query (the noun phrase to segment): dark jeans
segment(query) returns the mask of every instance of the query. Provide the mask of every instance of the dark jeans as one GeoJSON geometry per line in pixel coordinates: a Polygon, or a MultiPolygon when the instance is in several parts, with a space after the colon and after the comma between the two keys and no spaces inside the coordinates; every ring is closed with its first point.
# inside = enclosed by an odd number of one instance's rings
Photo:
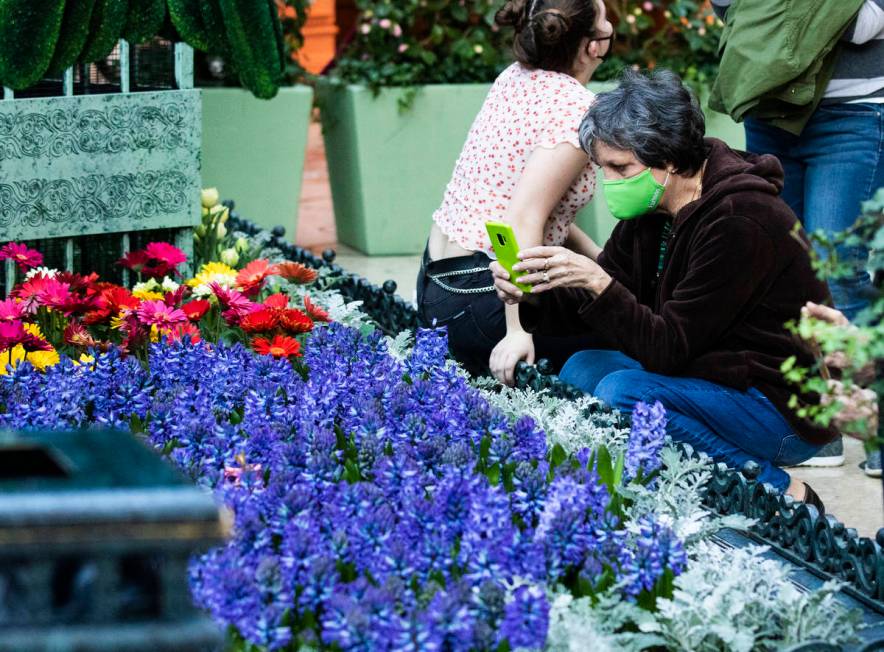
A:
{"type": "Polygon", "coordinates": [[[665,376],[645,371],[637,361],[618,351],[604,350],[587,350],[574,355],[566,364],[561,373],[561,379],[602,399],[610,406],[629,414],[637,402],[652,403],[659,400],[666,408],[668,418],[667,433],[676,441],[690,444],[697,451],[704,452],[717,461],[738,469],[750,460],[758,463],[762,470],[759,479],[785,492],[790,482],[790,476],[779,467],[795,465],[815,455],[821,447],[803,441],[771,402],[757,388],[744,392],[701,379],[665,376]]]}
{"type": "MultiPolygon", "coordinates": [[[[476,252],[469,256],[432,261],[425,250],[417,281],[417,304],[419,323],[422,327],[447,327],[449,346],[453,358],[459,362],[473,375],[487,374],[491,351],[506,334],[504,306],[494,291],[492,275],[488,268],[491,261],[484,253],[476,252]]],[[[553,337],[534,335],[535,359],[548,358],[557,371],[573,353],[589,347],[588,339],[581,337],[553,337]]]]}
{"type": "MultiPolygon", "coordinates": [[[[755,153],[776,155],[784,167],[785,179],[782,197],[796,214],[808,233],[821,230],[829,236],[849,228],[861,214],[861,202],[870,199],[878,188],[884,186],[884,105],[868,103],[849,104],[839,103],[819,107],[800,136],[796,136],[762,121],[751,119],[745,121],[748,150],[755,153]]],[[[838,249],[839,257],[851,263],[854,270],[849,277],[829,282],[835,305],[851,319],[869,303],[868,292],[870,280],[865,267],[868,251],[863,247],[838,249]]]]}

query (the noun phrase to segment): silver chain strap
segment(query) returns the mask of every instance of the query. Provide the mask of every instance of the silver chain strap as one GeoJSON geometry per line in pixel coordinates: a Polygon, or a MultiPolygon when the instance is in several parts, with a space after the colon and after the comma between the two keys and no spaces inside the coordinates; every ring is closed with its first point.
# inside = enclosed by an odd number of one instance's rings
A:
{"type": "Polygon", "coordinates": [[[494,285],[486,287],[466,289],[454,288],[444,283],[439,279],[466,275],[488,271],[488,267],[478,267],[465,270],[458,270],[442,273],[435,275],[428,275],[429,279],[438,286],[443,289],[454,294],[468,295],[489,293],[495,290],[494,285]]]}

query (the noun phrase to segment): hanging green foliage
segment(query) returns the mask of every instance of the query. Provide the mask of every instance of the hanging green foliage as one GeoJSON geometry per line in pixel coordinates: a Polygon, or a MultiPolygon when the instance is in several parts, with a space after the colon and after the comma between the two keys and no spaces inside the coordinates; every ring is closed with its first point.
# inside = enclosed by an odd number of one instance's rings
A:
{"type": "Polygon", "coordinates": [[[90,63],[105,58],[110,54],[120,38],[127,19],[128,9],[128,0],[96,0],[91,19],[89,34],[83,51],[78,60],[83,63],[90,63]]]}
{"type": "Polygon", "coordinates": [[[84,47],[90,32],[91,18],[96,0],[66,0],[61,28],[50,65],[47,74],[54,76],[59,75],[76,63],[84,47]]]}
{"type": "Polygon", "coordinates": [[[209,51],[213,38],[207,28],[200,5],[204,3],[199,0],[168,0],[168,8],[172,23],[183,40],[188,44],[196,49],[203,51],[209,51]]]}
{"type": "Polygon", "coordinates": [[[285,64],[276,3],[272,0],[220,0],[220,6],[231,53],[242,84],[251,91],[256,97],[270,99],[276,95],[283,77],[285,64]]]}
{"type": "Polygon", "coordinates": [[[128,14],[123,32],[123,38],[133,44],[146,42],[155,36],[162,28],[166,15],[166,0],[129,0],[128,14]]]}
{"type": "Polygon", "coordinates": [[[64,14],[65,0],[43,0],[39,3],[32,0],[0,0],[0,78],[3,84],[16,90],[24,89],[40,80],[46,72],[51,62],[60,31],[64,14]]]}
{"type": "Polygon", "coordinates": [[[224,17],[219,4],[219,0],[197,0],[206,30],[210,37],[206,51],[210,53],[220,55],[228,62],[232,61],[230,50],[230,46],[227,39],[224,24],[224,17]]]}

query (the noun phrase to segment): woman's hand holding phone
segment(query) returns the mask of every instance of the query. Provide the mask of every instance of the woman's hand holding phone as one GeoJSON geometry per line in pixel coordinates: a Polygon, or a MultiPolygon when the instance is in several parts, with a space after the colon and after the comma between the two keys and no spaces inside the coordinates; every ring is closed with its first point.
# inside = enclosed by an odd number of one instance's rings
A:
{"type": "MultiPolygon", "coordinates": [[[[540,293],[558,288],[576,288],[588,290],[595,296],[600,295],[613,280],[598,263],[587,257],[576,253],[564,247],[542,246],[527,249],[519,252],[520,261],[513,266],[513,273],[520,273],[519,283],[530,284],[534,293],[540,293]]],[[[501,288],[496,284],[499,295],[501,288]]]]}

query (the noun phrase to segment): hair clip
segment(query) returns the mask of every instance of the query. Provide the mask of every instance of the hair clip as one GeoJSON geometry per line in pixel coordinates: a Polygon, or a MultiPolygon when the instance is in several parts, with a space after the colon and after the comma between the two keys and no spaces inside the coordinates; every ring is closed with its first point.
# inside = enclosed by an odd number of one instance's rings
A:
{"type": "Polygon", "coordinates": [[[539,0],[532,0],[527,16],[530,21],[533,17],[537,8],[537,6],[539,2],[539,0]]]}

